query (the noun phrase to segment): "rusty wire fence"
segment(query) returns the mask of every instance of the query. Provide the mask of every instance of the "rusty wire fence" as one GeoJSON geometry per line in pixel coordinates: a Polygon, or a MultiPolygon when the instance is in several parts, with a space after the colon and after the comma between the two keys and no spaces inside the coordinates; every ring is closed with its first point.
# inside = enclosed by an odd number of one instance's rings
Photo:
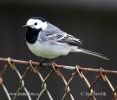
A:
{"type": "MultiPolygon", "coordinates": [[[[38,94],[36,98],[38,100],[40,100],[43,94],[45,94],[49,97],[48,98],[47,100],[57,100],[57,98],[53,97],[52,93],[50,93],[50,88],[46,86],[48,86],[47,82],[50,77],[52,77],[53,74],[51,73],[56,73],[57,77],[60,77],[62,81],[64,84],[64,90],[63,94],[61,98],[61,100],[78,100],[79,97],[74,97],[74,94],[71,92],[70,87],[71,82],[77,77],[75,76],[80,76],[84,83],[87,87],[88,88],[86,93],[89,93],[85,97],[86,100],[97,100],[97,96],[96,96],[94,88],[100,79],[102,79],[107,85],[110,89],[109,91],[111,91],[111,100],[117,100],[117,86],[113,86],[112,83],[107,76],[109,75],[107,74],[112,74],[117,75],[117,71],[111,70],[106,70],[102,68],[98,69],[88,68],[81,67],[77,65],[76,66],[72,66],[58,65],[54,63],[50,66],[52,66],[52,68],[44,78],[40,71],[39,69],[38,71],[39,64],[38,62],[28,61],[19,60],[8,58],[0,58],[0,62],[4,62],[4,66],[1,66],[0,64],[0,67],[2,67],[2,70],[0,70],[0,91],[1,89],[3,93],[4,92],[5,95],[8,100],[17,100],[18,97],[20,92],[23,90],[27,99],[25,100],[33,100],[31,94],[30,94],[28,89],[25,85],[25,79],[29,72],[31,71],[38,76],[38,78],[41,82],[43,84],[38,84],[40,85],[36,88],[41,87],[41,89],[38,94]],[[6,86],[3,80],[5,80],[3,77],[6,72],[7,74],[7,71],[9,68],[13,70],[17,75],[15,76],[18,76],[19,82],[20,83],[19,86],[13,96],[12,97],[10,93],[6,86]],[[92,73],[93,72],[98,73],[91,84],[89,81],[84,74],[84,70],[85,71],[92,73]],[[60,71],[61,68],[67,70],[72,70],[73,72],[68,80],[66,80],[65,76],[64,78],[64,74],[60,71]],[[26,65],[25,71],[24,71],[22,75],[19,70],[17,68],[16,64],[22,65],[26,65]],[[66,97],[68,98],[70,99],[66,99],[66,97]]],[[[43,66],[46,67],[49,65],[47,63],[43,63],[43,66]]],[[[102,95],[107,95],[103,93],[99,94],[98,95],[104,96],[102,95]]],[[[117,79],[115,79],[116,84],[117,83],[117,79]]],[[[82,95],[84,95],[83,91],[81,94],[82,95]]],[[[75,85],[79,83],[74,84],[75,85]]],[[[53,81],[55,80],[50,80],[53,81]]],[[[11,88],[13,88],[12,86],[11,88]]],[[[56,90],[55,92],[57,92],[56,90]]],[[[10,82],[9,83],[10,85],[10,82]]]]}

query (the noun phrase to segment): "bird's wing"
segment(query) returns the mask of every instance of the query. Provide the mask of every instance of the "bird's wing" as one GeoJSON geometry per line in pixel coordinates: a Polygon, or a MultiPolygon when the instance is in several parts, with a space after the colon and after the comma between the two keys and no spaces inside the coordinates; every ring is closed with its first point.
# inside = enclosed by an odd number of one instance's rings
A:
{"type": "Polygon", "coordinates": [[[73,45],[78,45],[76,46],[81,45],[82,45],[82,40],[78,39],[71,35],[64,32],[54,33],[45,33],[44,31],[46,38],[48,38],[48,40],[53,40],[59,42],[67,43],[73,45]]]}
{"type": "Polygon", "coordinates": [[[81,45],[82,45],[82,40],[78,39],[73,36],[69,34],[68,34],[62,39],[58,41],[60,42],[64,42],[68,43],[72,45],[78,45],[76,46],[81,45]]]}
{"type": "Polygon", "coordinates": [[[45,34],[46,38],[49,40],[53,40],[59,42],[67,43],[73,45],[78,45],[76,46],[81,45],[82,45],[82,40],[78,39],[71,35],[66,33],[66,32],[61,31],[60,29],[55,26],[51,24],[50,25],[48,25],[52,27],[48,27],[45,31],[44,29],[43,34],[45,34]]]}

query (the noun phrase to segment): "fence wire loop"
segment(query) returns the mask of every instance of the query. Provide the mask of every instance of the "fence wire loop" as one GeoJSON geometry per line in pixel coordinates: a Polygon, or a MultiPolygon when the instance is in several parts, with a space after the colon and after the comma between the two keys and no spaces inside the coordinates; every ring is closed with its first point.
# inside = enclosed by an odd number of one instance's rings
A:
{"type": "MultiPolygon", "coordinates": [[[[79,76],[83,81],[83,82],[87,87],[88,88],[87,93],[89,93],[89,95],[83,96],[87,99],[85,100],[89,100],[91,99],[96,100],[96,95],[94,94],[95,90],[94,86],[96,86],[99,80],[102,79],[103,79],[103,83],[104,81],[108,86],[112,92],[112,100],[117,100],[117,85],[114,89],[114,87],[108,77],[108,74],[117,74],[117,71],[111,70],[106,70],[102,68],[98,69],[92,68],[86,68],[78,66],[79,65],[73,66],[59,65],[55,63],[49,64],[51,63],[43,63],[44,68],[45,67],[47,67],[51,66],[51,71],[50,69],[45,77],[42,76],[44,75],[40,73],[42,72],[36,67],[39,67],[40,63],[41,62],[35,62],[31,60],[27,61],[12,59],[9,57],[7,58],[0,58],[0,62],[6,62],[6,63],[3,67],[0,72],[0,86],[1,86],[3,91],[8,99],[9,100],[16,100],[18,97],[18,95],[21,91],[22,90],[25,92],[28,99],[28,100],[32,100],[32,96],[31,96],[29,91],[27,87],[25,85],[25,81],[26,77],[31,70],[35,75],[37,75],[39,80],[41,81],[42,85],[40,85],[41,89],[39,92],[38,97],[37,95],[37,100],[40,100],[43,94],[46,94],[48,96],[49,100],[54,100],[52,99],[56,97],[53,97],[52,93],[50,93],[50,86],[49,88],[47,87],[48,85],[47,83],[51,76],[52,78],[52,76],[54,72],[56,76],[61,79],[64,84],[64,92],[62,98],[61,96],[61,100],[66,100],[66,97],[69,96],[70,100],[74,100],[79,98],[79,96],[81,97],[80,93],[76,98],[72,92],[72,89],[71,84],[73,80],[74,80],[76,76],[79,76]],[[19,86],[16,91],[16,95],[14,95],[12,99],[11,97],[12,97],[10,94],[9,96],[8,88],[5,87],[6,83],[4,83],[3,78],[5,81],[3,74],[8,72],[7,71],[8,68],[12,68],[14,73],[15,73],[19,80],[19,86]],[[99,74],[96,76],[95,77],[92,82],[89,81],[89,77],[84,74],[84,71],[90,72],[94,72],[99,74]],[[65,69],[65,71],[70,70],[74,71],[71,74],[71,75],[67,81],[65,77],[63,72],[59,69],[65,69]],[[20,71],[20,70],[16,68],[19,66],[15,66],[18,64],[23,64],[27,65],[22,75],[20,71]]],[[[78,84],[80,85],[79,83],[75,83],[74,85],[78,84]]],[[[80,90],[78,89],[78,91],[82,91],[80,90]]],[[[51,80],[52,82],[54,81],[52,80],[51,80]]]]}
{"type": "Polygon", "coordinates": [[[55,63],[53,63],[51,64],[53,69],[59,77],[60,75],[61,77],[60,71],[59,73],[59,68],[55,66],[57,66],[57,64],[55,63]]]}
{"type": "Polygon", "coordinates": [[[83,78],[82,71],[81,71],[79,66],[77,64],[76,66],[76,70],[80,77],[83,78]]]}
{"type": "Polygon", "coordinates": [[[11,62],[11,58],[9,56],[7,60],[8,60],[8,62],[9,66],[10,64],[10,68],[11,66],[13,70],[15,70],[14,65],[14,64],[15,63],[11,62]]]}
{"type": "Polygon", "coordinates": [[[93,89],[90,87],[92,87],[85,76],[84,75],[80,69],[81,68],[77,65],[76,64],[76,69],[79,75],[84,81],[88,87],[89,89],[89,94],[91,94],[87,96],[86,100],[89,100],[89,98],[93,98],[93,100],[97,100],[96,99],[93,94],[93,89]]]}
{"type": "Polygon", "coordinates": [[[100,69],[100,73],[102,77],[102,79],[106,82],[107,81],[105,77],[105,73],[102,71],[105,69],[101,68],[100,69]]]}
{"type": "Polygon", "coordinates": [[[34,61],[30,60],[29,62],[30,66],[31,67],[33,72],[36,73],[35,67],[37,67],[33,64],[31,63],[34,61]]]}

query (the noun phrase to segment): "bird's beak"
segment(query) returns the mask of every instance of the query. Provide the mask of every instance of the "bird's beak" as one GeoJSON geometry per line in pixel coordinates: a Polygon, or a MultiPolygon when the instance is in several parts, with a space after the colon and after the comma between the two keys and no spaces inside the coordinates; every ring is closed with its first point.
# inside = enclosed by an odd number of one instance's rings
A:
{"type": "Polygon", "coordinates": [[[30,26],[28,25],[25,25],[21,27],[26,28],[30,26]]]}

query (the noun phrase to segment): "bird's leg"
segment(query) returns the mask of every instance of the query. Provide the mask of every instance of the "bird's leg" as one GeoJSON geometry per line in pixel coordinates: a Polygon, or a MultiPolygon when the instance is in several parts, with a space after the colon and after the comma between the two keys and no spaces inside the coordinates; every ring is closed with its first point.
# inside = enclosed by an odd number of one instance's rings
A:
{"type": "Polygon", "coordinates": [[[64,56],[62,56],[62,55],[54,59],[55,60],[51,62],[54,63],[59,59],[64,56]]]}
{"type": "Polygon", "coordinates": [[[56,58],[54,60],[48,64],[48,67],[51,71],[52,67],[52,63],[54,63],[60,58],[64,56],[60,56],[56,58]]]}
{"type": "Polygon", "coordinates": [[[48,60],[50,59],[47,58],[43,60],[42,60],[39,65],[41,67],[42,67],[43,70],[44,68],[43,63],[47,61],[48,60]]]}

